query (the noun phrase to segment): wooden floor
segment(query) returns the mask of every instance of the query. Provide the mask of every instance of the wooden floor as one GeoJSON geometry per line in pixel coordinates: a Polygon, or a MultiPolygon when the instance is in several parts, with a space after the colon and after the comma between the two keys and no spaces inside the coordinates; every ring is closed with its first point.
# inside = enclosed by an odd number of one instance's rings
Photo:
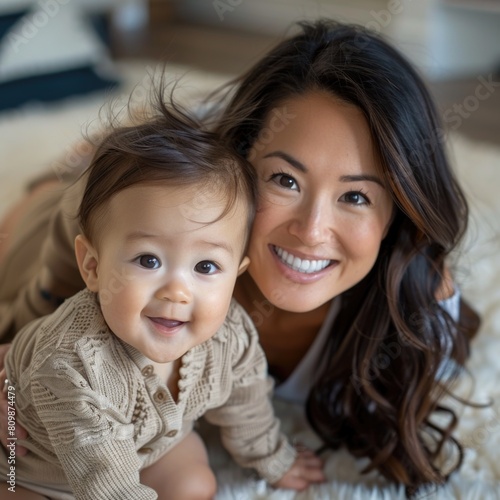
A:
{"type": "MultiPolygon", "coordinates": [[[[278,37],[253,34],[180,23],[164,23],[151,26],[148,31],[131,36],[124,37],[117,33],[113,34],[113,45],[114,55],[118,58],[145,57],[193,66],[210,71],[220,72],[237,75],[261,57],[278,41],[278,37]]],[[[457,80],[428,83],[440,111],[444,125],[474,139],[500,144],[500,70],[496,74],[490,73],[475,75],[457,80]]]]}

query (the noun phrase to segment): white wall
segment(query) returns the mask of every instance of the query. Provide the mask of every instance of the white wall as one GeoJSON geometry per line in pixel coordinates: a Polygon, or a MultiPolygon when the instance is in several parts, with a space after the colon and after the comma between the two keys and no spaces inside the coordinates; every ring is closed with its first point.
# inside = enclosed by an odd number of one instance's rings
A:
{"type": "Polygon", "coordinates": [[[329,17],[351,22],[366,23],[371,19],[369,11],[384,8],[384,0],[285,0],[177,0],[176,5],[177,11],[181,17],[195,21],[226,28],[237,28],[276,35],[282,33],[293,23],[300,20],[313,19],[320,17],[329,17]]]}
{"type": "Polygon", "coordinates": [[[455,75],[472,74],[477,75],[500,68],[500,4],[496,10],[490,12],[486,10],[443,6],[435,9],[429,43],[434,49],[433,57],[429,61],[429,73],[438,78],[448,75],[455,75]]]}

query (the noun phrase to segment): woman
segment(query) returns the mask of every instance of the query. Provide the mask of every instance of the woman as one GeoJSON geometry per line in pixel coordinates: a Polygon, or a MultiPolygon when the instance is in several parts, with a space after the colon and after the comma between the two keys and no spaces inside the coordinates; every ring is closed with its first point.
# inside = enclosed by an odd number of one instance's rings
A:
{"type": "MultiPolygon", "coordinates": [[[[465,233],[468,206],[445,157],[435,108],[419,76],[402,56],[374,34],[357,27],[322,21],[301,26],[301,33],[281,43],[229,88],[222,116],[213,116],[216,129],[231,146],[250,159],[259,178],[260,203],[249,247],[250,269],[237,283],[235,296],[255,321],[272,373],[277,382],[276,395],[305,404],[309,421],[328,447],[346,446],[354,455],[370,458],[369,470],[376,468],[391,481],[402,483],[412,490],[426,483],[443,483],[450,471],[440,470],[435,461],[445,443],[456,443],[450,434],[457,422],[454,413],[440,405],[440,399],[466,359],[469,339],[477,324],[459,319],[460,299],[444,262],[465,233]],[[438,410],[453,416],[442,429],[430,420],[438,410]]],[[[0,298],[9,306],[0,310],[3,331],[11,334],[27,320],[50,311],[61,300],[82,288],[71,251],[77,224],[69,215],[79,202],[79,184],[58,195],[43,185],[23,209],[29,214],[38,203],[51,218],[51,231],[41,249],[40,258],[22,277],[1,278],[0,298]]],[[[17,261],[22,243],[10,244],[1,269],[22,269],[26,258],[17,261]]],[[[29,237],[44,224],[38,222],[28,233],[29,237]]]]}
{"type": "Polygon", "coordinates": [[[302,32],[277,47],[237,81],[237,89],[219,123],[218,131],[254,164],[260,181],[261,207],[254,225],[249,254],[252,264],[238,284],[235,295],[256,321],[272,373],[285,383],[276,392],[291,394],[305,403],[310,423],[329,447],[346,446],[354,454],[371,458],[371,468],[377,468],[388,478],[412,487],[427,483],[442,483],[447,475],[432,463],[456,425],[455,415],[438,404],[447,387],[438,381],[446,366],[449,379],[456,377],[458,365],[445,362],[450,356],[461,366],[468,355],[468,339],[478,327],[477,318],[466,306],[462,307],[445,266],[445,259],[456,246],[467,227],[467,204],[444,155],[441,129],[432,100],[418,75],[405,59],[371,32],[354,27],[322,22],[302,26],[302,32]],[[440,429],[428,419],[436,411],[450,412],[452,417],[449,427],[440,429]],[[302,269],[313,264],[321,270],[311,275],[302,269]]]}

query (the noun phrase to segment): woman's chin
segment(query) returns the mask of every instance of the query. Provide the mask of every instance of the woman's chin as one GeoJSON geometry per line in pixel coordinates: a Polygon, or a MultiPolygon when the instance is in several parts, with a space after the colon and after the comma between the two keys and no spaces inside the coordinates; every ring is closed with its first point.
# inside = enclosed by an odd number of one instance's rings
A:
{"type": "Polygon", "coordinates": [[[343,290],[336,290],[336,286],[332,287],[328,280],[334,277],[328,275],[336,271],[332,268],[318,279],[319,275],[307,275],[297,277],[298,273],[289,269],[287,273],[278,272],[274,269],[270,269],[268,273],[259,273],[255,275],[251,272],[254,284],[266,301],[273,306],[285,311],[296,313],[303,313],[312,311],[317,309],[330,301],[343,290]]]}
{"type": "Polygon", "coordinates": [[[293,313],[305,313],[313,311],[330,302],[332,297],[323,295],[320,297],[309,296],[302,290],[294,290],[294,285],[280,287],[274,286],[266,287],[264,286],[260,289],[269,304],[281,310],[293,313]]]}

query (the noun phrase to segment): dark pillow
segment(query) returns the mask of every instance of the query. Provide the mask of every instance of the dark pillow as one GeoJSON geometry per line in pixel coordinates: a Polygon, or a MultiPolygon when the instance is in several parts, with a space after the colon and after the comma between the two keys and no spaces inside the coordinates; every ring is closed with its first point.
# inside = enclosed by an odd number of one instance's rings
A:
{"type": "Polygon", "coordinates": [[[25,10],[21,10],[16,12],[11,12],[3,14],[0,11],[0,39],[11,29],[13,25],[29,11],[25,10]]]}
{"type": "Polygon", "coordinates": [[[33,101],[48,102],[110,88],[117,84],[119,79],[115,71],[106,46],[93,28],[91,22],[73,3],[65,4],[55,3],[51,10],[47,8],[48,3],[37,2],[31,10],[0,15],[0,31],[3,35],[0,40],[0,111],[17,107],[33,101]]]}

